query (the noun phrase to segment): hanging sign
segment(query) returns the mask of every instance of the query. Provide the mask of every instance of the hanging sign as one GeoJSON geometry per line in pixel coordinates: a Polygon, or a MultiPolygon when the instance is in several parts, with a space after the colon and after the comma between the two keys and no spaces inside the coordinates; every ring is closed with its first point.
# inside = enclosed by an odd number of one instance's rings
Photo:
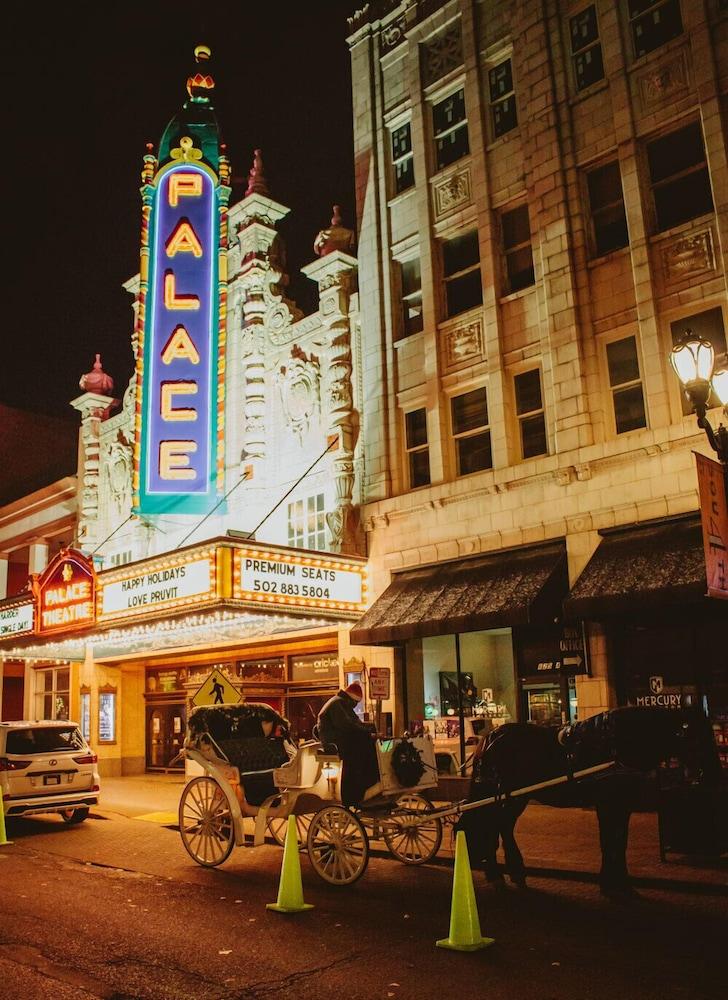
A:
{"type": "Polygon", "coordinates": [[[234,597],[244,600],[293,606],[330,608],[337,610],[361,610],[364,598],[364,567],[351,563],[342,563],[286,553],[273,553],[242,549],[236,551],[234,597]]]}
{"type": "Polygon", "coordinates": [[[722,465],[699,453],[695,453],[697,468],[702,529],[704,545],[708,596],[716,598],[728,599],[728,500],[726,496],[725,471],[722,465]]]}
{"type": "Polygon", "coordinates": [[[369,686],[369,696],[371,700],[388,700],[390,697],[391,674],[389,668],[370,667],[368,672],[369,686]]]}
{"type": "Polygon", "coordinates": [[[62,549],[38,578],[34,578],[34,589],[37,597],[38,609],[36,624],[37,632],[42,634],[79,629],[95,622],[95,606],[96,574],[93,562],[81,553],[71,549],[62,549]]]}
{"type": "Polygon", "coordinates": [[[202,600],[215,598],[215,558],[213,553],[203,558],[195,558],[185,562],[156,563],[153,568],[107,581],[102,577],[100,581],[99,619],[123,617],[173,607],[180,604],[187,604],[192,597],[202,600]]]}
{"type": "Polygon", "coordinates": [[[23,603],[17,603],[6,606],[0,605],[0,639],[32,632],[34,628],[34,603],[27,601],[23,603]]]}
{"type": "Polygon", "coordinates": [[[163,169],[152,199],[149,289],[145,313],[138,507],[141,513],[207,513],[217,501],[218,381],[218,263],[217,180],[211,170],[198,163],[185,160],[163,169]]]}
{"type": "Polygon", "coordinates": [[[208,674],[203,683],[191,699],[192,704],[196,707],[220,705],[238,704],[242,698],[240,692],[219,669],[215,668],[208,674]]]}

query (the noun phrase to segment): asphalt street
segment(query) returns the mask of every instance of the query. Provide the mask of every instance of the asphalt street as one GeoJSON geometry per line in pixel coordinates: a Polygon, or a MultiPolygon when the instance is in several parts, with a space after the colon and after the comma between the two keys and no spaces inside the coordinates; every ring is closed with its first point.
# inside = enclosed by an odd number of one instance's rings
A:
{"type": "MultiPolygon", "coordinates": [[[[558,872],[538,866],[527,890],[496,891],[474,876],[482,930],[497,941],[490,949],[469,954],[437,950],[435,940],[448,934],[452,868],[447,852],[433,865],[411,869],[377,853],[361,881],[350,888],[332,888],[319,881],[303,856],[304,895],[316,908],[304,914],[285,916],[267,911],[264,904],[276,899],[282,851],[271,844],[256,849],[238,848],[219,870],[203,870],[189,859],[167,813],[142,813],[108,805],[75,829],[52,816],[8,824],[14,844],[0,848],[0,998],[35,1000],[157,998],[167,1000],[248,1000],[315,998],[319,1000],[412,1000],[432,997],[462,1000],[562,1000],[719,998],[728,990],[725,956],[728,902],[724,871],[691,878],[692,869],[677,868],[677,879],[642,879],[639,899],[626,905],[602,901],[592,877],[596,851],[558,872]]],[[[568,815],[542,807],[530,819],[535,836],[552,841],[569,830],[568,815]]]]}

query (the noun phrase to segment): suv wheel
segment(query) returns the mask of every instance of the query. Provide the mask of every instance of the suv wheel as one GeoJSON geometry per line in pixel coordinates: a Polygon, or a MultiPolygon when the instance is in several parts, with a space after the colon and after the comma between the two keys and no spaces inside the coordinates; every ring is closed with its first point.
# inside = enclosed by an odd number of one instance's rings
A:
{"type": "Polygon", "coordinates": [[[64,821],[68,824],[77,824],[83,822],[89,815],[89,807],[82,807],[80,808],[61,810],[61,815],[64,821]]]}

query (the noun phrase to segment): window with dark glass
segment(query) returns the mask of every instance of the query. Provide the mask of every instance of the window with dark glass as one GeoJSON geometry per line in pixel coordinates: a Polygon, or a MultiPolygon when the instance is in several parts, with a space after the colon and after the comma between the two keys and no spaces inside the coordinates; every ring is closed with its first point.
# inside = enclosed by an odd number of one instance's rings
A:
{"type": "Polygon", "coordinates": [[[642,56],[658,48],[683,32],[679,0],[628,0],[628,11],[633,41],[635,58],[642,56]]]}
{"type": "Polygon", "coordinates": [[[579,91],[584,90],[604,77],[603,61],[597,20],[596,5],[591,5],[570,19],[570,29],[571,51],[573,69],[576,86],[579,91]]]}
{"type": "Polygon", "coordinates": [[[414,185],[414,170],[410,123],[408,122],[393,130],[391,134],[392,148],[392,160],[394,172],[394,179],[395,193],[399,194],[414,185]]]}
{"type": "Polygon", "coordinates": [[[511,293],[533,285],[535,281],[528,208],[525,204],[515,209],[501,213],[501,226],[506,275],[506,286],[505,293],[511,293]]]}
{"type": "Polygon", "coordinates": [[[464,95],[462,88],[433,106],[433,132],[435,141],[437,170],[441,169],[461,158],[469,153],[468,133],[464,95]]]}
{"type": "Polygon", "coordinates": [[[515,128],[518,123],[511,63],[509,59],[492,68],[489,72],[489,84],[492,128],[494,138],[498,138],[515,128]]]}
{"type": "Polygon", "coordinates": [[[635,336],[608,343],[606,348],[609,382],[612,396],[616,430],[617,434],[646,427],[646,418],[643,391],[641,381],[635,336]]]}
{"type": "Polygon", "coordinates": [[[405,413],[405,444],[407,456],[410,489],[430,484],[429,448],[428,446],[426,408],[422,408],[405,413]]]}
{"type": "Polygon", "coordinates": [[[547,454],[546,430],[539,369],[536,368],[515,376],[514,382],[516,407],[520,433],[521,454],[524,459],[547,454]]]}
{"type": "Polygon", "coordinates": [[[419,257],[400,263],[403,314],[403,323],[401,336],[405,337],[423,330],[422,298],[420,263],[419,257]]]}
{"type": "Polygon", "coordinates": [[[482,289],[477,229],[468,233],[442,242],[443,274],[445,285],[446,311],[447,317],[455,316],[482,303],[482,289]]]}
{"type": "Polygon", "coordinates": [[[647,145],[648,163],[658,230],[663,231],[699,216],[713,211],[713,200],[700,123],[694,122],[685,127],[654,140],[647,145]]]}
{"type": "Polygon", "coordinates": [[[486,388],[482,387],[451,398],[451,409],[452,431],[455,444],[457,460],[457,475],[461,476],[492,468],[491,440],[488,416],[486,388]]]}
{"type": "Polygon", "coordinates": [[[600,256],[628,245],[628,234],[619,166],[619,162],[615,161],[590,171],[587,175],[587,180],[595,255],[600,256]]]}
{"type": "MultiPolygon", "coordinates": [[[[710,341],[713,345],[715,357],[715,371],[728,363],[728,351],[722,310],[719,306],[699,313],[683,317],[671,323],[671,334],[673,345],[679,342],[687,328],[691,330],[694,334],[710,341]]],[[[681,392],[682,408],[685,415],[692,413],[692,405],[688,400],[684,392],[681,392]]],[[[712,392],[707,405],[711,407],[720,405],[719,400],[712,392]]]]}

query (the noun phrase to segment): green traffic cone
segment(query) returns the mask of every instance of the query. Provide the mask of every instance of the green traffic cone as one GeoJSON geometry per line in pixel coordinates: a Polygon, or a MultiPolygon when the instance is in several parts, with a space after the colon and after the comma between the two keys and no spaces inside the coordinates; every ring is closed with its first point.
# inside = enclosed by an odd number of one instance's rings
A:
{"type": "Polygon", "coordinates": [[[449,937],[436,942],[437,947],[461,951],[472,951],[484,948],[494,943],[494,939],[481,936],[480,925],[468,852],[465,831],[457,831],[449,937]]]}
{"type": "Polygon", "coordinates": [[[266,908],[280,913],[296,913],[312,909],[313,905],[304,903],[296,821],[295,816],[288,816],[288,825],[284,849],[283,860],[277,902],[266,904],[266,908]]]}
{"type": "Polygon", "coordinates": [[[0,786],[0,846],[13,843],[7,839],[5,822],[4,811],[4,806],[2,793],[2,789],[0,786]]]}

